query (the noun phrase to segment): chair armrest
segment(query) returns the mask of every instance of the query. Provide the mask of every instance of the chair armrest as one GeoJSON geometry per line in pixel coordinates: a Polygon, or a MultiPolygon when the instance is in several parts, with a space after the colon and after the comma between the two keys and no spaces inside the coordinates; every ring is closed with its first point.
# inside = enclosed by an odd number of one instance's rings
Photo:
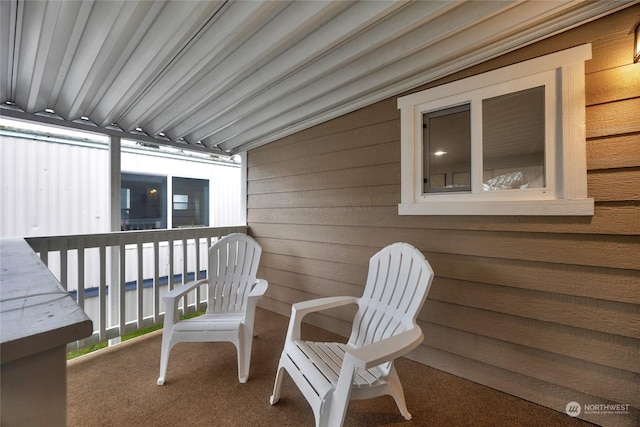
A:
{"type": "Polygon", "coordinates": [[[167,304],[167,301],[174,300],[184,296],[195,288],[200,285],[207,284],[209,280],[205,279],[189,282],[183,285],[175,287],[175,288],[169,291],[163,295],[163,300],[165,300],[165,304],[167,304]]]}
{"type": "Polygon", "coordinates": [[[338,307],[349,304],[357,304],[359,299],[358,297],[346,296],[335,296],[333,297],[328,297],[299,302],[292,305],[292,316],[295,315],[302,317],[307,314],[312,312],[325,310],[328,309],[338,307]]]}
{"type": "Polygon", "coordinates": [[[348,354],[353,360],[355,367],[366,369],[391,361],[407,353],[417,347],[423,340],[424,336],[420,327],[416,326],[401,333],[374,343],[365,345],[359,348],[347,350],[346,360],[348,354]]]}
{"type": "Polygon", "coordinates": [[[296,303],[292,305],[292,311],[287,334],[287,340],[299,340],[301,336],[301,323],[304,316],[310,313],[329,309],[351,304],[357,304],[359,300],[359,297],[345,296],[335,296],[315,299],[296,303]]]}
{"type": "Polygon", "coordinates": [[[249,293],[247,297],[247,303],[246,308],[244,314],[243,322],[249,329],[249,331],[252,331],[254,322],[255,314],[256,307],[258,302],[266,292],[268,288],[268,282],[263,279],[256,279],[257,281],[249,293]]]}
{"type": "Polygon", "coordinates": [[[262,279],[257,279],[257,282],[250,292],[248,296],[248,298],[259,298],[263,296],[267,290],[268,288],[268,283],[266,280],[262,279]]]}
{"type": "Polygon", "coordinates": [[[164,324],[163,329],[172,328],[179,319],[178,307],[179,299],[187,294],[198,286],[204,284],[208,283],[207,279],[194,281],[178,286],[164,294],[163,299],[165,306],[164,324]]]}

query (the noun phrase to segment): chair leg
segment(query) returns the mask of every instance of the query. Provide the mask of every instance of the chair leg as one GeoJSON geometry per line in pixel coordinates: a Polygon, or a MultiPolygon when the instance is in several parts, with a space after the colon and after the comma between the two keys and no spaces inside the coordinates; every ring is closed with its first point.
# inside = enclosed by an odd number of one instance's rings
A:
{"type": "Polygon", "coordinates": [[[165,333],[163,330],[161,349],[160,368],[160,372],[159,377],[157,381],[157,385],[163,385],[165,380],[170,352],[172,347],[171,342],[170,332],[165,333]]]}
{"type": "Polygon", "coordinates": [[[279,365],[277,370],[276,375],[273,392],[272,396],[270,398],[270,404],[275,405],[279,401],[284,374],[284,368],[279,365]]]}
{"type": "Polygon", "coordinates": [[[387,384],[389,388],[390,393],[396,403],[397,407],[406,420],[411,420],[412,416],[408,411],[405,400],[403,389],[399,377],[394,365],[391,370],[390,374],[387,380],[387,384]]]}
{"type": "Polygon", "coordinates": [[[247,331],[242,327],[239,332],[239,339],[237,347],[238,369],[239,383],[246,383],[249,375],[251,357],[253,333],[252,331],[247,331]]]}

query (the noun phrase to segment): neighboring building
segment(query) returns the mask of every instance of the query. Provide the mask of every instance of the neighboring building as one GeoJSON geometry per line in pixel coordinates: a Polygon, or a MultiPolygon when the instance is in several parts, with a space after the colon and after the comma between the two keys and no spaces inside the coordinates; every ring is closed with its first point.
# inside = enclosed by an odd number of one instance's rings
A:
{"type": "MultiPolygon", "coordinates": [[[[109,233],[109,194],[107,190],[109,179],[108,138],[101,135],[76,132],[0,119],[0,197],[2,204],[0,215],[0,237],[23,237],[80,234],[109,233]]],[[[122,176],[121,195],[121,229],[126,231],[197,226],[229,226],[242,224],[241,185],[241,165],[230,160],[194,153],[183,153],[171,148],[140,145],[132,141],[123,141],[121,153],[122,176]]],[[[97,319],[99,311],[98,302],[99,260],[95,253],[85,259],[85,310],[92,319],[97,319]]],[[[127,269],[126,284],[128,303],[127,319],[135,318],[135,293],[137,278],[135,271],[127,269]]],[[[149,293],[153,274],[153,247],[144,247],[144,264],[145,292],[149,293]]],[[[55,276],[60,278],[60,255],[56,253],[50,256],[49,267],[55,276]]],[[[78,279],[73,275],[66,286],[75,298],[78,279]]],[[[126,257],[131,266],[136,263],[135,248],[128,248],[126,257]]],[[[76,271],[77,259],[75,253],[71,253],[67,262],[72,271],[76,271]]],[[[161,268],[162,286],[167,284],[168,266],[165,262],[161,268]]],[[[153,298],[145,298],[144,313],[151,313],[153,298]]],[[[160,247],[160,256],[165,258],[169,248],[164,243],[160,247]]],[[[206,255],[206,248],[203,242],[200,249],[204,261],[206,255]]],[[[174,242],[178,249],[183,242],[174,242]]]]}
{"type": "MultiPolygon", "coordinates": [[[[67,131],[49,127],[24,125],[19,122],[0,121],[0,172],[2,208],[0,224],[0,237],[100,233],[109,231],[108,183],[109,179],[108,138],[101,135],[67,131]]],[[[185,153],[166,147],[153,147],[138,144],[132,141],[123,141],[121,158],[122,172],[121,200],[122,204],[122,230],[173,228],[188,226],[220,226],[235,225],[241,222],[241,165],[230,160],[191,152],[185,153]]]]}

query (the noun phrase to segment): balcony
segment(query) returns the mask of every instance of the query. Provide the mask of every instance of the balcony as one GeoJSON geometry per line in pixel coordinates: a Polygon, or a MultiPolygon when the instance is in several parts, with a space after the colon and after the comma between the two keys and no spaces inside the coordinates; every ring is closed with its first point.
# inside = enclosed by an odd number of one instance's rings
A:
{"type": "MultiPolygon", "coordinates": [[[[69,361],[67,370],[68,384],[67,426],[172,426],[187,423],[192,426],[314,426],[312,410],[289,378],[285,377],[282,398],[276,406],[270,406],[269,401],[288,322],[287,318],[263,309],[258,309],[256,317],[257,336],[254,341],[250,378],[245,385],[237,381],[235,350],[229,343],[183,343],[173,348],[165,386],[156,386],[159,365],[161,330],[69,361]]],[[[413,420],[408,423],[399,413],[391,397],[350,402],[344,426],[547,426],[592,426],[586,422],[403,358],[398,361],[397,365],[413,420]]],[[[303,334],[313,340],[336,340],[339,336],[309,325],[304,325],[303,334]]]]}
{"type": "MultiPolygon", "coordinates": [[[[102,342],[116,343],[123,335],[163,323],[164,308],[160,303],[163,294],[174,287],[207,274],[207,249],[218,237],[237,231],[246,232],[246,226],[234,227],[210,227],[31,238],[9,238],[1,240],[0,294],[2,375],[1,391],[2,425],[39,425],[66,426],[66,368],[65,355],[67,351],[102,342]]],[[[197,312],[205,307],[203,288],[199,287],[182,299],[179,311],[183,314],[197,312]]]]}
{"type": "MultiPolygon", "coordinates": [[[[156,386],[159,364],[161,331],[156,331],[135,339],[117,344],[67,362],[66,426],[176,425],[188,419],[189,425],[210,425],[239,426],[259,423],[266,426],[313,425],[312,411],[287,377],[282,400],[273,408],[269,403],[274,377],[288,322],[288,318],[260,308],[256,320],[257,336],[254,341],[250,381],[246,384],[237,383],[235,349],[229,343],[184,343],[173,348],[166,385],[156,386]]],[[[68,350],[118,338],[127,333],[162,323],[164,308],[160,303],[162,295],[168,288],[206,274],[206,249],[216,238],[234,231],[247,232],[246,227],[162,230],[35,238],[26,239],[66,290],[87,313],[93,322],[93,333],[85,339],[67,344],[68,350]]],[[[506,425],[585,426],[590,424],[558,412],[488,388],[407,359],[402,359],[397,362],[415,425],[506,425]]],[[[390,396],[377,399],[351,402],[345,425],[406,425],[390,396]]],[[[183,300],[182,313],[191,313],[204,308],[203,293],[198,291],[183,300]]],[[[340,336],[306,324],[303,335],[312,340],[340,340],[340,336]]]]}

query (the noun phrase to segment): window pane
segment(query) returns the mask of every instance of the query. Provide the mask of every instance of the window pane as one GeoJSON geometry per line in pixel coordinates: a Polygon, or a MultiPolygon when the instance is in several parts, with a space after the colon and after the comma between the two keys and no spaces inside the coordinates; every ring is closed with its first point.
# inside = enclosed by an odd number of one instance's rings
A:
{"type": "Polygon", "coordinates": [[[471,167],[470,104],[464,105],[431,112],[423,114],[423,145],[424,158],[423,193],[471,191],[470,175],[471,167]]]}
{"type": "Polygon", "coordinates": [[[545,188],[545,87],[541,86],[530,89],[483,100],[482,122],[483,128],[483,191],[528,188],[545,188]]]}
{"type": "Polygon", "coordinates": [[[166,177],[123,173],[121,176],[121,230],[140,230],[166,228],[167,224],[166,209],[166,177]]]}
{"type": "Polygon", "coordinates": [[[194,226],[209,226],[209,181],[201,179],[180,178],[174,177],[172,181],[173,191],[173,214],[172,219],[174,228],[194,226]]]}

